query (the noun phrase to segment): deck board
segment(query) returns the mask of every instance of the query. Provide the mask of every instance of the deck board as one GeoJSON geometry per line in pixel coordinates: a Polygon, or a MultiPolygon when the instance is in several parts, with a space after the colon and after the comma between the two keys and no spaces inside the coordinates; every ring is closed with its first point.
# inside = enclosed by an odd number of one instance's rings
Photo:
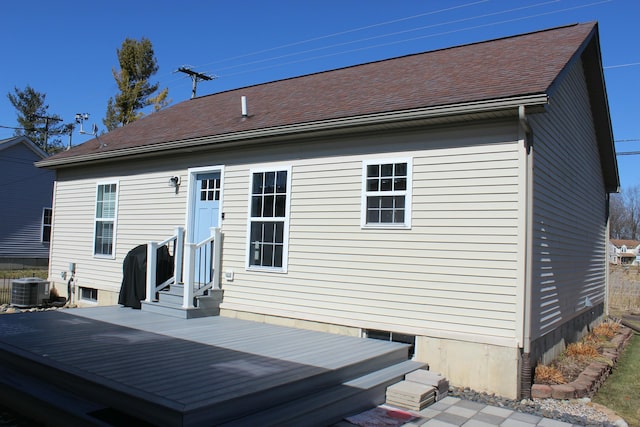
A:
{"type": "Polygon", "coordinates": [[[329,381],[344,381],[349,370],[372,359],[378,364],[394,359],[406,349],[404,345],[221,317],[181,319],[119,307],[98,307],[87,309],[74,309],[0,316],[0,356],[7,361],[24,360],[64,373],[70,385],[81,389],[88,384],[96,385],[95,395],[110,390],[117,394],[109,403],[126,405],[127,399],[138,399],[153,405],[146,412],[152,416],[156,406],[185,414],[203,412],[214,407],[224,416],[233,417],[231,406],[246,402],[268,404],[269,399],[282,398],[302,392],[303,387],[329,387],[329,381]]]}

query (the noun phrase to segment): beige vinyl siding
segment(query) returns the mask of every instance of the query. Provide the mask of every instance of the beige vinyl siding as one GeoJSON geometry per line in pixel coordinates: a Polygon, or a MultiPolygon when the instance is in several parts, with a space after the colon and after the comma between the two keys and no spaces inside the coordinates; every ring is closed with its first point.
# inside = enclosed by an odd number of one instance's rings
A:
{"type": "Polygon", "coordinates": [[[606,198],[598,150],[591,118],[590,105],[581,63],[577,61],[565,76],[560,87],[552,94],[547,114],[530,117],[534,128],[534,180],[532,338],[537,338],[589,308],[585,306],[588,298],[594,306],[604,301],[606,274],[605,244],[606,240],[606,198]]]}
{"type": "Polygon", "coordinates": [[[378,155],[350,155],[328,158],[310,158],[291,161],[292,179],[288,274],[245,271],[247,191],[250,167],[227,167],[225,176],[224,271],[234,271],[234,281],[222,283],[225,290],[223,307],[366,328],[385,329],[410,333],[455,337],[472,340],[515,344],[517,335],[519,232],[519,145],[513,138],[517,131],[513,124],[511,138],[496,139],[501,142],[474,144],[484,129],[475,129],[453,138],[442,131],[438,145],[432,149],[418,138],[396,146],[407,149],[378,155]],[[413,158],[413,216],[411,230],[361,229],[362,166],[364,159],[413,158]]]}
{"type": "Polygon", "coordinates": [[[180,155],[164,160],[151,160],[72,171],[61,170],[57,184],[54,241],[51,274],[54,278],[76,261],[78,285],[117,292],[122,279],[122,263],[129,250],[150,240],[164,240],[187,221],[188,167],[224,165],[223,212],[223,272],[234,272],[233,281],[223,280],[224,308],[335,324],[513,346],[520,336],[521,291],[519,287],[521,251],[520,204],[522,147],[517,138],[517,125],[514,121],[368,136],[296,146],[276,145],[266,151],[260,147],[180,155]],[[250,169],[291,167],[292,177],[288,273],[246,270],[250,169]],[[363,160],[412,159],[412,229],[361,229],[361,209],[363,160]],[[115,260],[92,257],[96,182],[109,180],[119,181],[115,260]],[[183,181],[177,195],[168,184],[168,178],[178,174],[183,181]]]}
{"type": "Polygon", "coordinates": [[[56,187],[54,219],[55,225],[50,271],[50,278],[55,281],[61,283],[60,272],[67,271],[70,262],[76,262],[76,276],[78,286],[118,292],[122,281],[122,267],[125,256],[132,249],[151,240],[163,240],[173,234],[176,225],[183,225],[186,212],[186,174],[182,176],[185,190],[176,195],[173,189],[167,185],[170,172],[146,172],[142,170],[136,174],[110,176],[98,175],[94,178],[82,179],[66,179],[64,171],[60,173],[56,187]],[[94,220],[97,183],[118,182],[118,207],[115,226],[115,255],[113,259],[107,257],[93,256],[94,220]]]}

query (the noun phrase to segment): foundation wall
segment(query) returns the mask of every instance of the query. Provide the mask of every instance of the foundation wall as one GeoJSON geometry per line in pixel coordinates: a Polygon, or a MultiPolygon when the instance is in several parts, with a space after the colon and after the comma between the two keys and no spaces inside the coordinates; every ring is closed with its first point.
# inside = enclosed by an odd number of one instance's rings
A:
{"type": "Polygon", "coordinates": [[[431,371],[437,372],[446,377],[452,386],[467,387],[479,392],[495,393],[497,395],[514,399],[519,397],[519,381],[521,360],[519,349],[492,345],[428,337],[416,337],[416,360],[428,363],[431,371]]]}
{"type": "Polygon", "coordinates": [[[604,316],[604,302],[595,306],[591,309],[573,318],[551,332],[533,341],[531,347],[530,358],[534,368],[537,363],[547,364],[551,362],[565,349],[568,344],[578,341],[603,320],[604,316]]]}

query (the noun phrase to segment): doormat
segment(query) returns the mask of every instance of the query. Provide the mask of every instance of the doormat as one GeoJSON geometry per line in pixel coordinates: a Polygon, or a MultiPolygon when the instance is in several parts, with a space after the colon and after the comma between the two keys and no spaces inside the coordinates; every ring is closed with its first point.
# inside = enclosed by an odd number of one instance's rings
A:
{"type": "Polygon", "coordinates": [[[362,413],[346,418],[346,421],[361,427],[398,427],[404,424],[420,418],[418,415],[407,411],[382,405],[362,413]]]}

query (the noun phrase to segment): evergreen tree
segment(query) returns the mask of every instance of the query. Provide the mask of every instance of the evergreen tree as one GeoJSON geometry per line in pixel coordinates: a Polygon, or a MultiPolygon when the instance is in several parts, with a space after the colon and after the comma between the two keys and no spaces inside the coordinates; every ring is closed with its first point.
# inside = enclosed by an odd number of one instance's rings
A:
{"type": "Polygon", "coordinates": [[[14,86],[14,92],[7,94],[8,99],[17,111],[17,120],[19,128],[15,132],[16,136],[24,135],[31,139],[38,147],[49,153],[58,152],[62,147],[62,142],[59,135],[65,131],[65,126],[61,123],[62,119],[57,115],[48,113],[49,106],[45,102],[46,98],[46,94],[39,92],[28,85],[23,91],[14,86]]]}
{"type": "Polygon", "coordinates": [[[126,38],[117,53],[120,70],[113,69],[112,72],[120,92],[108,100],[106,117],[103,122],[109,131],[132,122],[144,116],[143,109],[153,105],[153,111],[157,111],[165,107],[170,102],[167,98],[168,94],[167,88],[160,91],[154,96],[159,87],[159,83],[151,84],[149,80],[158,70],[157,62],[151,42],[144,37],[139,41],[134,39],[126,38]]]}

